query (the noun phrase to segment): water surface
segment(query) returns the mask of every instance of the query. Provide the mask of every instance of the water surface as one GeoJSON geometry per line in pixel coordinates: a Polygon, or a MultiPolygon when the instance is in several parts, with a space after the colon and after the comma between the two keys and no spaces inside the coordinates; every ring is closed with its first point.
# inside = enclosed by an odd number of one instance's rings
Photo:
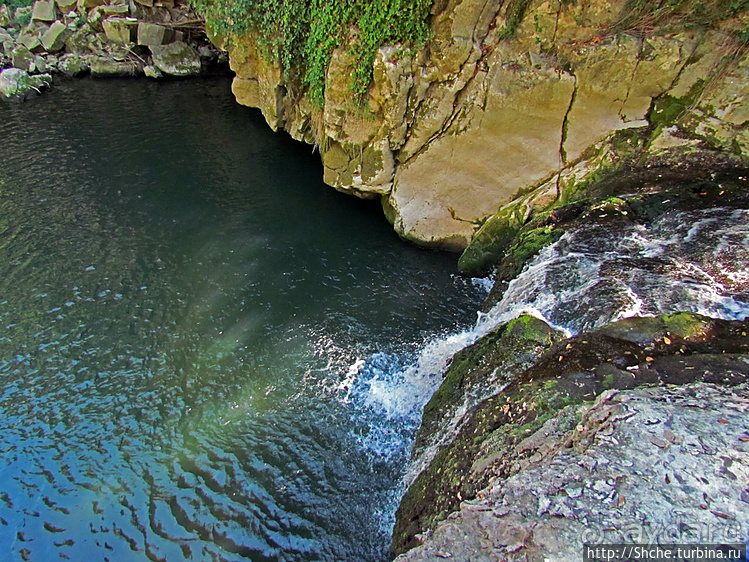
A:
{"type": "Polygon", "coordinates": [[[142,560],[384,560],[408,448],[423,400],[421,378],[434,379],[437,367],[410,367],[424,341],[471,324],[483,293],[454,274],[456,257],[416,249],[397,239],[376,205],[337,193],[322,184],[318,155],[280,135],[272,134],[255,111],[235,105],[226,79],[207,81],[90,81],[62,83],[49,94],[22,105],[0,105],[0,412],[0,553],[5,559],[142,560]]]}

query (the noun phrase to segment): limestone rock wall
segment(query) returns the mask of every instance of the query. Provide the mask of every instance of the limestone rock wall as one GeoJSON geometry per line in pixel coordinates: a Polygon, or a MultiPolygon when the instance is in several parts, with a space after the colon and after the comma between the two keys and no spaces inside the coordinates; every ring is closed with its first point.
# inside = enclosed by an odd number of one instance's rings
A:
{"type": "Polygon", "coordinates": [[[520,24],[508,34],[517,2],[502,0],[439,0],[432,6],[432,39],[421,51],[413,53],[394,45],[381,48],[376,59],[373,82],[364,105],[355,104],[351,90],[352,62],[344,49],[335,52],[328,68],[324,107],[315,107],[295,85],[286,82],[282,69],[262,58],[253,36],[235,37],[225,43],[236,76],[233,88],[239,103],[260,108],[272,129],[286,129],[294,138],[316,145],[322,156],[325,182],[340,190],[367,198],[381,198],[385,212],[400,235],[419,244],[462,251],[484,221],[517,196],[545,184],[543,204],[549,206],[565,195],[557,177],[578,164],[589,148],[618,130],[653,126],[650,110],[655,99],[691,99],[683,108],[689,119],[658,130],[657,147],[667,148],[704,142],[747,155],[746,120],[749,111],[746,50],[737,39],[737,32],[747,27],[747,17],[728,20],[709,31],[671,31],[650,29],[646,36],[614,32],[625,0],[590,0],[571,3],[554,0],[532,0],[520,24]]]}

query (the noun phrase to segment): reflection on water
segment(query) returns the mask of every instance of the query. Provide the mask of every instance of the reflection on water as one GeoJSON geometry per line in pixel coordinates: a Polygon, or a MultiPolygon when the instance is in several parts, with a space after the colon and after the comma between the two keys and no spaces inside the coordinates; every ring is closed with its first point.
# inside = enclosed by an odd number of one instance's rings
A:
{"type": "Polygon", "coordinates": [[[376,207],[337,193],[321,184],[317,155],[269,131],[254,112],[233,103],[227,80],[159,83],[126,81],[68,83],[23,106],[0,106],[0,386],[0,550],[5,558],[96,560],[275,560],[384,559],[410,440],[420,412],[411,399],[433,368],[413,369],[416,350],[430,337],[469,324],[483,292],[453,275],[455,257],[410,248],[396,238],[376,207]]]}

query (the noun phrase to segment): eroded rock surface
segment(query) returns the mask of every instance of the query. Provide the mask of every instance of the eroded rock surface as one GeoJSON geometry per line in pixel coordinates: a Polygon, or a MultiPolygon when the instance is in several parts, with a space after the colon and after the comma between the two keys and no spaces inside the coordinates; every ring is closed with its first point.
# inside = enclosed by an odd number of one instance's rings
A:
{"type": "Polygon", "coordinates": [[[412,52],[395,45],[381,48],[374,64],[374,80],[362,105],[353,102],[351,90],[352,60],[345,45],[334,52],[326,76],[324,106],[315,106],[295,84],[287,82],[282,68],[264,58],[252,33],[226,42],[236,76],[234,90],[239,103],[260,108],[272,129],[286,129],[293,137],[318,146],[322,157],[325,181],[341,191],[381,200],[386,214],[402,237],[426,245],[462,251],[486,219],[518,196],[532,193],[530,210],[547,209],[568,199],[567,190],[607,163],[598,145],[617,131],[647,130],[655,151],[712,149],[726,150],[741,162],[747,158],[747,53],[736,34],[747,25],[747,13],[699,30],[666,25],[648,30],[648,34],[620,27],[626,7],[624,0],[572,3],[553,0],[529,2],[523,19],[509,32],[518,2],[450,0],[433,5],[432,38],[422,51],[412,52]],[[659,100],[663,107],[650,111],[659,100]]]}
{"type": "Polygon", "coordinates": [[[582,559],[583,543],[742,543],[748,531],[745,514],[749,508],[749,389],[746,384],[734,388],[702,383],[683,386],[606,391],[592,405],[565,409],[517,446],[547,451],[523,471],[507,479],[495,479],[426,536],[427,543],[395,559],[412,561],[445,558],[458,561],[528,560],[570,561],[582,559]]]}
{"type": "MultiPolygon", "coordinates": [[[[393,550],[397,555],[419,545],[429,531],[461,509],[461,502],[483,497],[487,488],[497,489],[498,484],[558,458],[561,464],[573,462],[562,454],[576,441],[570,441],[586,405],[610,390],[634,390],[642,386],[651,386],[656,394],[670,387],[703,383],[739,387],[749,381],[749,322],[718,320],[690,313],[682,313],[662,317],[625,319],[553,344],[526,369],[515,370],[498,355],[487,352],[486,347],[499,340],[490,334],[473,347],[471,386],[495,387],[497,393],[466,409],[464,416],[455,423],[451,441],[443,437],[444,427],[435,426],[426,417],[418,438],[419,443],[438,443],[438,450],[411,484],[398,509],[393,536],[393,550]]],[[[546,474],[543,483],[527,476],[529,492],[546,487],[550,479],[546,474]]],[[[454,378],[453,369],[464,370],[464,357],[452,365],[444,379],[449,386],[454,378]]],[[[747,430],[749,421],[744,408],[732,427],[747,430]]],[[[624,456],[638,455],[624,450],[632,444],[628,442],[619,453],[624,456]]],[[[659,443],[667,447],[668,438],[658,433],[659,443]]],[[[705,417],[702,424],[717,427],[705,417]]],[[[525,513],[517,512],[518,520],[524,519],[525,513]]],[[[749,464],[745,455],[741,462],[749,464]]]]}

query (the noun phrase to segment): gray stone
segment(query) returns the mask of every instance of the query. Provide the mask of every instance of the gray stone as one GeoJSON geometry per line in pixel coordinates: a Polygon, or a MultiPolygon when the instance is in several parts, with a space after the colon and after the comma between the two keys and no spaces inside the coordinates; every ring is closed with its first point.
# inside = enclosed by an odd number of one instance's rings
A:
{"type": "Polygon", "coordinates": [[[47,72],[49,68],[49,64],[47,60],[43,56],[39,55],[34,55],[34,63],[35,71],[39,73],[43,73],[47,72]]]}
{"type": "Polygon", "coordinates": [[[108,16],[117,15],[126,15],[130,13],[129,5],[125,4],[116,4],[112,5],[104,5],[100,7],[103,13],[108,16]]]}
{"type": "Polygon", "coordinates": [[[63,13],[67,13],[75,9],[77,4],[77,0],[56,0],[56,4],[63,13]]]}
{"type": "Polygon", "coordinates": [[[216,51],[207,45],[202,45],[198,50],[199,55],[201,59],[205,61],[212,62],[217,59],[217,55],[216,51]]]}
{"type": "Polygon", "coordinates": [[[137,44],[146,46],[163,45],[172,42],[174,35],[173,31],[169,28],[159,25],[139,21],[137,31],[137,44]]]}
{"type": "Polygon", "coordinates": [[[17,43],[26,47],[31,51],[36,53],[42,51],[43,47],[38,36],[34,34],[20,34],[17,40],[17,43]]]}
{"type": "Polygon", "coordinates": [[[84,58],[76,54],[69,54],[60,58],[57,65],[59,71],[68,76],[78,76],[88,72],[89,66],[84,58]]]}
{"type": "Polygon", "coordinates": [[[71,32],[63,22],[55,21],[45,33],[41,36],[41,42],[46,51],[51,52],[56,52],[61,50],[65,45],[66,40],[71,36],[71,32]]]}
{"type": "Polygon", "coordinates": [[[0,73],[0,97],[6,100],[23,101],[40,93],[51,84],[51,76],[47,74],[31,76],[26,71],[15,68],[7,68],[0,73]]]}
{"type": "Polygon", "coordinates": [[[200,58],[197,52],[190,46],[185,43],[177,42],[166,45],[151,47],[154,65],[166,74],[174,76],[187,76],[200,74],[202,68],[200,58]]]}
{"type": "Polygon", "coordinates": [[[133,76],[143,74],[143,66],[136,63],[128,61],[117,61],[102,57],[98,57],[90,60],[90,67],[91,75],[95,77],[129,76],[133,76]]]}
{"type": "Polygon", "coordinates": [[[30,72],[35,68],[35,56],[29,49],[22,45],[18,45],[11,51],[11,61],[14,68],[24,70],[30,72]]]}
{"type": "Polygon", "coordinates": [[[148,65],[143,68],[145,76],[149,78],[157,79],[159,78],[163,78],[163,73],[157,68],[154,66],[148,65]]]}
{"type": "Polygon", "coordinates": [[[56,20],[56,9],[54,1],[44,0],[39,0],[34,3],[31,18],[36,21],[52,22],[56,20]]]}
{"type": "Polygon", "coordinates": [[[134,39],[135,31],[138,24],[138,19],[127,17],[114,17],[104,20],[102,24],[104,32],[109,40],[116,42],[121,43],[131,43],[134,39]]]}

